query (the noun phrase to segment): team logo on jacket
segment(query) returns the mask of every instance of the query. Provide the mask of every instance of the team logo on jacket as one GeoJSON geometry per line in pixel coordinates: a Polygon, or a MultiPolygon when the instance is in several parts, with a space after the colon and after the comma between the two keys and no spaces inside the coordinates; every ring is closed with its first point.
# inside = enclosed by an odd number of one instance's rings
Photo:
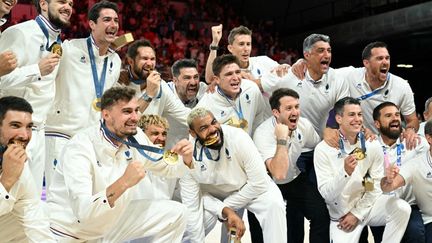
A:
{"type": "Polygon", "coordinates": [[[85,63],[86,63],[86,59],[85,56],[83,56],[80,58],[80,62],[85,63]]]}
{"type": "Polygon", "coordinates": [[[428,172],[426,176],[426,178],[432,178],[432,173],[430,172],[428,172]]]}
{"type": "Polygon", "coordinates": [[[250,98],[248,94],[246,94],[245,97],[248,104],[252,103],[251,102],[250,98]]]}

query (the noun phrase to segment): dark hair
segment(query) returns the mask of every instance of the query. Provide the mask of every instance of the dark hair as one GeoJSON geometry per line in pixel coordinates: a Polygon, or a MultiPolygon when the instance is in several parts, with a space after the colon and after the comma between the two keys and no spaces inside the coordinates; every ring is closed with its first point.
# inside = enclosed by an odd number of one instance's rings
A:
{"type": "Polygon", "coordinates": [[[304,39],[303,44],[303,52],[309,52],[312,48],[315,43],[319,41],[322,41],[330,44],[330,37],[326,35],[320,34],[312,34],[310,35],[304,39]]]}
{"type": "Polygon", "coordinates": [[[100,15],[100,11],[103,9],[111,9],[115,11],[118,15],[118,7],[116,3],[111,2],[103,0],[94,4],[90,9],[88,13],[88,19],[96,23],[100,15]]]}
{"type": "Polygon", "coordinates": [[[373,113],[373,117],[374,121],[378,121],[381,114],[380,115],[381,110],[385,108],[386,107],[392,106],[397,108],[398,109],[399,109],[397,105],[391,102],[384,102],[380,104],[374,108],[373,113]]]}
{"type": "Polygon", "coordinates": [[[214,75],[219,76],[220,73],[223,68],[224,67],[229,64],[236,63],[239,67],[240,65],[238,58],[231,54],[226,54],[224,55],[223,55],[216,57],[213,63],[212,68],[214,75]]]}
{"type": "Polygon", "coordinates": [[[368,60],[371,56],[372,55],[371,50],[374,48],[387,48],[387,47],[386,43],[377,41],[379,42],[374,42],[370,43],[363,49],[362,54],[362,60],[368,60]]]}
{"type": "Polygon", "coordinates": [[[247,35],[252,36],[252,31],[248,28],[242,25],[239,26],[234,28],[230,31],[230,32],[228,36],[228,44],[232,45],[234,41],[236,36],[239,35],[247,35]]]}
{"type": "Polygon", "coordinates": [[[183,68],[197,68],[197,64],[195,60],[191,59],[181,59],[179,60],[178,60],[173,64],[171,69],[173,77],[178,77],[180,74],[180,70],[183,68]]]}
{"type": "Polygon", "coordinates": [[[112,107],[114,105],[120,100],[128,102],[134,98],[136,93],[137,92],[133,89],[128,87],[121,86],[123,87],[113,87],[105,91],[101,98],[101,109],[108,109],[112,107]]]}
{"type": "MultiPolygon", "coordinates": [[[[38,13],[41,14],[41,10],[42,12],[40,5],[40,0],[33,0],[33,4],[34,4],[38,13]]],[[[50,1],[50,0],[46,0],[48,4],[50,1]]]]}
{"type": "Polygon", "coordinates": [[[2,123],[5,117],[6,113],[10,110],[15,111],[26,112],[32,114],[33,110],[30,104],[24,99],[19,97],[13,96],[6,96],[1,98],[0,99],[0,124],[2,123]]]}
{"type": "Polygon", "coordinates": [[[271,109],[277,109],[277,111],[280,107],[280,99],[286,96],[292,97],[298,99],[299,99],[299,94],[294,90],[287,88],[279,88],[273,92],[269,100],[271,109]]]}
{"type": "Polygon", "coordinates": [[[425,125],[424,129],[424,133],[425,135],[429,135],[432,136],[432,120],[428,120],[425,125]]]}
{"type": "Polygon", "coordinates": [[[340,115],[341,116],[343,115],[344,107],[345,105],[349,105],[353,104],[356,105],[360,105],[360,101],[354,98],[350,97],[345,97],[340,99],[335,103],[334,107],[334,111],[336,115],[340,115]]]}
{"type": "Polygon", "coordinates": [[[149,40],[145,39],[139,39],[141,40],[137,40],[130,44],[127,51],[127,56],[133,59],[135,59],[138,53],[138,49],[141,47],[149,47],[155,52],[156,52],[154,47],[150,42],[149,40]]]}

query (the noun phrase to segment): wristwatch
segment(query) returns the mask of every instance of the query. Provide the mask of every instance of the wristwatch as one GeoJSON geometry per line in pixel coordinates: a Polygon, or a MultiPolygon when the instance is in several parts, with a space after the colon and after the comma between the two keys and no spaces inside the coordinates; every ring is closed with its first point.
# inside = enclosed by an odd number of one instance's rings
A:
{"type": "Polygon", "coordinates": [[[277,139],[277,145],[287,145],[287,139],[277,139]]]}
{"type": "Polygon", "coordinates": [[[148,96],[147,93],[143,93],[143,96],[142,94],[141,98],[148,103],[150,103],[152,101],[153,97],[148,96]]]}
{"type": "Polygon", "coordinates": [[[217,46],[211,45],[209,47],[210,50],[219,50],[219,47],[216,45],[217,46]]]}

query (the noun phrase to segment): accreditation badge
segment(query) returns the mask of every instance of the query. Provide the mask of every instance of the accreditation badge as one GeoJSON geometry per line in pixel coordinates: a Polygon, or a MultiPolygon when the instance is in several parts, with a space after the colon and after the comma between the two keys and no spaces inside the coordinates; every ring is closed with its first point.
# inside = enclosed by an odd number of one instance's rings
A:
{"type": "Polygon", "coordinates": [[[92,106],[94,110],[99,112],[100,110],[101,112],[101,99],[99,98],[97,98],[93,100],[92,105],[92,106]]]}

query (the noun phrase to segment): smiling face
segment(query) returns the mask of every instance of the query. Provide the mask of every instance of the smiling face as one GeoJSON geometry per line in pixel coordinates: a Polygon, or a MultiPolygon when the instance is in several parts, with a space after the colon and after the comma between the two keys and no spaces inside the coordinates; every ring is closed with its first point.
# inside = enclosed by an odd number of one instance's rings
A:
{"type": "Polygon", "coordinates": [[[371,51],[371,55],[369,59],[363,60],[363,63],[366,69],[368,77],[369,77],[375,80],[379,80],[382,84],[386,81],[390,66],[390,56],[388,51],[387,48],[383,47],[378,47],[376,48],[372,48],[371,51]]]}
{"type": "Polygon", "coordinates": [[[160,126],[153,124],[149,125],[148,125],[146,129],[144,131],[150,140],[154,145],[158,145],[162,147],[166,147],[165,146],[167,135],[167,130],[162,126],[160,126]]]}
{"type": "Polygon", "coordinates": [[[115,104],[108,108],[102,110],[102,116],[105,122],[107,128],[118,137],[123,139],[129,136],[137,134],[138,110],[138,102],[136,98],[132,98],[130,101],[118,100],[115,104]]]}
{"type": "Polygon", "coordinates": [[[190,129],[191,135],[199,140],[201,144],[202,144],[211,149],[220,149],[223,145],[223,133],[220,124],[214,117],[212,114],[207,114],[206,116],[200,117],[195,118],[192,123],[192,129],[190,129]]]}
{"type": "Polygon", "coordinates": [[[288,126],[289,130],[294,131],[297,127],[298,122],[300,115],[300,111],[299,100],[296,98],[289,96],[285,96],[281,98],[280,97],[279,102],[280,104],[279,109],[274,109],[272,110],[273,114],[276,118],[277,122],[288,126]]]}
{"type": "Polygon", "coordinates": [[[237,57],[240,62],[240,64],[242,68],[247,68],[249,63],[249,60],[252,48],[252,38],[250,35],[240,34],[241,35],[236,35],[232,44],[227,46],[230,53],[237,57]]]}
{"type": "Polygon", "coordinates": [[[27,112],[8,110],[6,113],[4,118],[0,125],[0,145],[5,146],[12,143],[16,143],[20,144],[25,148],[29,142],[31,138],[32,134],[32,125],[33,127],[32,117],[31,113],[27,112]]]}
{"type": "Polygon", "coordinates": [[[216,82],[221,90],[229,97],[233,99],[237,97],[237,96],[240,92],[241,78],[241,71],[239,66],[235,63],[231,63],[226,65],[221,69],[220,75],[216,76],[215,77],[216,82]]]}
{"type": "Polygon", "coordinates": [[[381,134],[391,139],[395,140],[400,137],[400,136],[402,132],[401,119],[401,115],[399,110],[394,106],[388,106],[381,109],[379,118],[375,123],[376,128],[378,128],[381,134]]]}
{"type": "Polygon", "coordinates": [[[51,0],[49,1],[45,0],[41,0],[40,3],[41,10],[41,14],[48,19],[51,23],[53,25],[58,28],[62,28],[70,25],[70,20],[72,13],[73,1],[71,0],[51,0]]]}
{"type": "Polygon", "coordinates": [[[199,87],[199,74],[196,68],[190,67],[180,68],[180,73],[178,77],[173,77],[173,81],[175,84],[176,89],[177,93],[182,101],[185,102],[195,99],[198,93],[199,87]]]}
{"type": "Polygon", "coordinates": [[[345,136],[355,136],[361,131],[363,123],[363,120],[361,106],[356,104],[346,104],[343,108],[343,113],[342,115],[336,114],[335,118],[340,127],[340,129],[345,136]]]}
{"type": "Polygon", "coordinates": [[[127,59],[129,64],[132,68],[132,71],[134,75],[140,79],[145,80],[149,74],[149,70],[153,70],[155,68],[156,64],[156,55],[154,51],[151,47],[143,46],[141,46],[137,48],[137,54],[135,58],[133,59],[128,57],[127,59]]]}
{"type": "Polygon", "coordinates": [[[17,1],[18,0],[0,0],[0,18],[7,14],[9,14],[12,8],[16,5],[17,1]]]}
{"type": "Polygon", "coordinates": [[[322,41],[318,41],[313,44],[313,45],[310,51],[304,53],[304,56],[307,61],[307,64],[309,72],[315,76],[321,78],[324,74],[328,72],[329,66],[331,62],[331,57],[332,57],[330,44],[327,42],[322,41]]]}
{"type": "Polygon", "coordinates": [[[99,46],[101,45],[108,46],[113,43],[116,38],[119,28],[119,19],[117,13],[112,9],[108,8],[104,8],[100,10],[98,19],[94,22],[95,21],[90,20],[90,27],[92,31],[92,35],[96,42],[99,46]]]}

